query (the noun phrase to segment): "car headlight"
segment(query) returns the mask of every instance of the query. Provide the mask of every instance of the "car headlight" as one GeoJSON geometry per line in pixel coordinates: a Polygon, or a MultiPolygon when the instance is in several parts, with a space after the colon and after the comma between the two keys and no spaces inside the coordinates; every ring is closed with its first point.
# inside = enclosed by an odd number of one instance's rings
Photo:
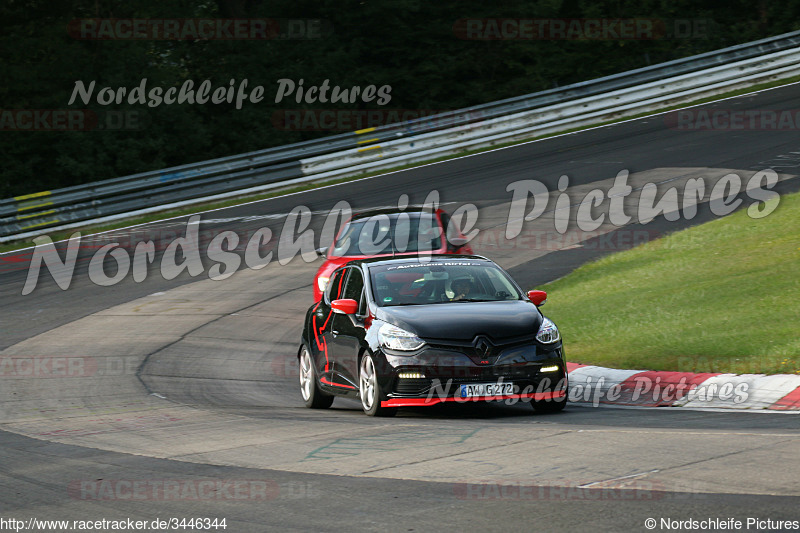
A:
{"type": "Polygon", "coordinates": [[[545,317],[543,317],[543,321],[536,336],[536,340],[544,344],[551,344],[557,342],[560,338],[560,334],[558,329],[552,321],[545,317]]]}
{"type": "Polygon", "coordinates": [[[317,279],[317,284],[320,291],[324,293],[330,278],[329,277],[319,276],[317,279]]]}
{"type": "Polygon", "coordinates": [[[397,351],[415,351],[424,346],[425,342],[414,334],[391,324],[385,323],[380,328],[378,332],[378,338],[381,345],[386,348],[397,351]]]}

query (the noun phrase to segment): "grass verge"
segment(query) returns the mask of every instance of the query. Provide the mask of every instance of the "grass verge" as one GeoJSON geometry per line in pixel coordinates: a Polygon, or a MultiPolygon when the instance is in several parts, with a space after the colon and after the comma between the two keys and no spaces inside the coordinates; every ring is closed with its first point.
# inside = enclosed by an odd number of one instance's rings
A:
{"type": "MultiPolygon", "coordinates": [[[[651,115],[694,106],[793,83],[800,81],[800,75],[788,78],[762,83],[744,89],[740,89],[672,106],[662,108],[658,111],[651,111],[628,115],[612,120],[547,134],[471,150],[467,150],[454,154],[406,165],[343,177],[333,180],[306,183],[301,185],[275,189],[266,192],[220,200],[200,203],[182,208],[162,211],[146,215],[136,216],[109,223],[90,225],[78,228],[48,232],[46,228],[42,230],[42,234],[48,234],[53,241],[68,239],[74,232],[79,231],[83,234],[91,234],[181,216],[222,208],[322,187],[390,173],[425,165],[507,147],[556,136],[585,130],[651,115]]],[[[32,246],[32,239],[0,243],[0,253],[26,248],[32,246]]]]}
{"type": "Polygon", "coordinates": [[[800,232],[796,229],[800,215],[800,193],[783,196],[777,210],[764,218],[752,220],[744,209],[726,217],[672,234],[630,250],[609,256],[581,267],[567,276],[544,287],[549,293],[546,314],[557,323],[565,340],[566,355],[570,361],[616,368],[697,372],[748,373],[800,373],[800,232]]]}

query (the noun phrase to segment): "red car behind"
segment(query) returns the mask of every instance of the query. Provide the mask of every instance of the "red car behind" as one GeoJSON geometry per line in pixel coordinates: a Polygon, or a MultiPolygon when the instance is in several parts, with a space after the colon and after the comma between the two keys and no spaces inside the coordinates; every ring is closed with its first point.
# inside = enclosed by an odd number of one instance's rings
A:
{"type": "Polygon", "coordinates": [[[371,257],[430,254],[472,254],[473,252],[466,239],[455,224],[451,224],[450,216],[442,209],[413,208],[404,211],[390,210],[371,210],[356,214],[345,224],[334,241],[325,254],[326,260],[317,271],[313,286],[315,302],[320,300],[332,272],[341,265],[351,260],[371,257]]]}

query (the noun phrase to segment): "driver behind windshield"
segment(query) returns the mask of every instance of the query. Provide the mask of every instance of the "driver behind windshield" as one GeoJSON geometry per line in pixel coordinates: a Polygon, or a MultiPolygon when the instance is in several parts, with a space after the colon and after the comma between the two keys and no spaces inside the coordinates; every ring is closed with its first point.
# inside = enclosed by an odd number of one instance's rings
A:
{"type": "Polygon", "coordinates": [[[460,300],[469,298],[469,295],[473,287],[472,281],[467,278],[460,278],[454,280],[451,284],[451,288],[454,293],[454,297],[450,299],[453,301],[460,300]]]}

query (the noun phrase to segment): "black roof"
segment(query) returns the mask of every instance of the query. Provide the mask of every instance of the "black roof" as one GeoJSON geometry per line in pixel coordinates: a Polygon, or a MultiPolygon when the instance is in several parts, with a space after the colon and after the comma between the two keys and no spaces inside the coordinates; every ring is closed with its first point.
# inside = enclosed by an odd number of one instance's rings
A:
{"type": "Polygon", "coordinates": [[[355,259],[346,263],[346,265],[360,265],[364,264],[369,265],[378,263],[381,264],[403,264],[419,262],[420,255],[425,257],[429,258],[434,262],[440,262],[448,260],[468,259],[475,260],[486,261],[491,262],[491,260],[485,257],[477,255],[432,254],[421,254],[416,253],[402,255],[365,258],[355,259]]]}
{"type": "Polygon", "coordinates": [[[367,209],[353,213],[351,220],[359,220],[357,219],[367,218],[379,215],[394,215],[396,216],[402,213],[406,213],[412,215],[429,214],[433,215],[435,211],[434,209],[420,206],[410,206],[406,209],[401,211],[397,208],[375,208],[367,209]]]}

